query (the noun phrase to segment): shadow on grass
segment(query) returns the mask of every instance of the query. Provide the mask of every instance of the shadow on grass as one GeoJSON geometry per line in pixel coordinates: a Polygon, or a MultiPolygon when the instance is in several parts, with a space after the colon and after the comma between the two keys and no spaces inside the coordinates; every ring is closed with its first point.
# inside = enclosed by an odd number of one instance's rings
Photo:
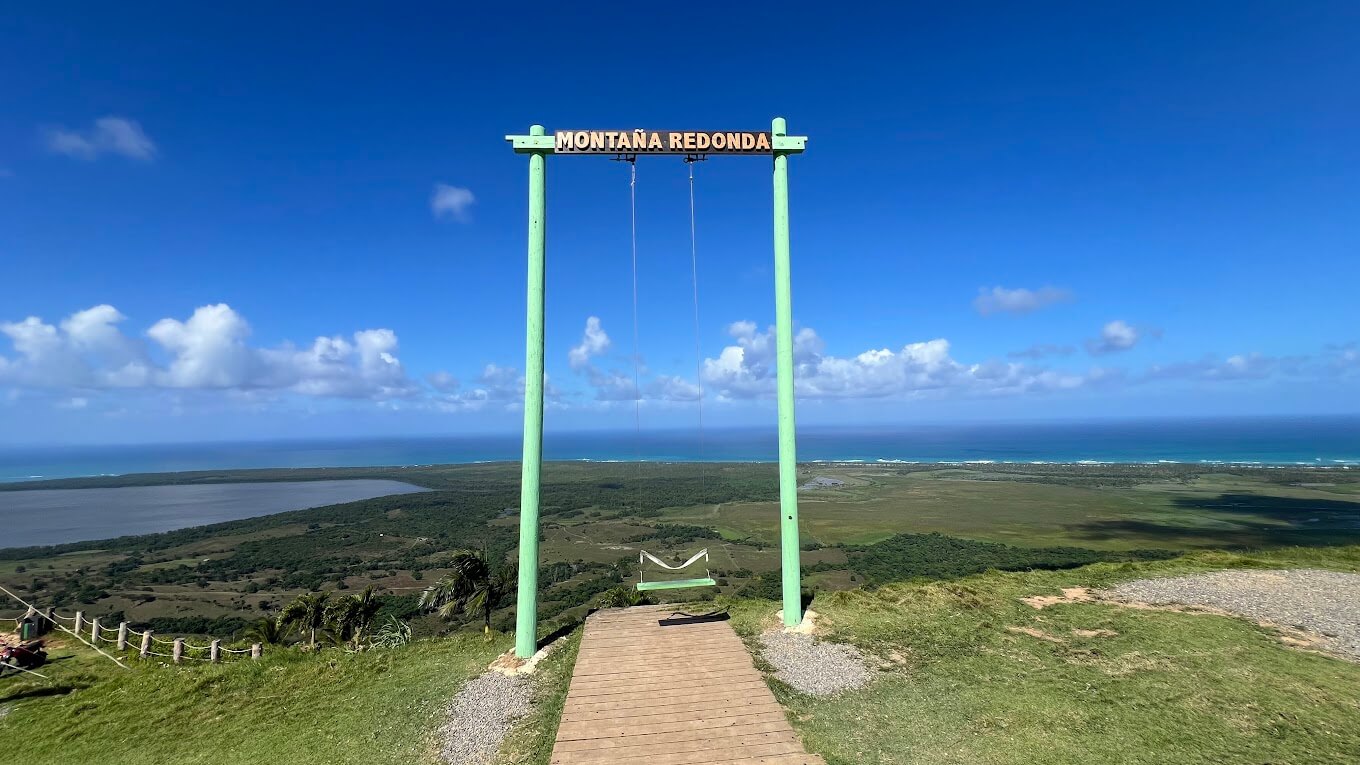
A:
{"type": "MultiPolygon", "coordinates": [[[[0,696],[0,703],[4,703],[28,699],[66,695],[77,690],[77,686],[66,684],[57,684],[48,686],[15,690],[0,696]]],[[[6,677],[0,680],[1,681],[10,679],[6,677]]]]}
{"type": "Polygon", "coordinates": [[[1077,538],[1100,541],[1120,538],[1141,537],[1159,541],[1176,540],[1209,547],[1244,548],[1274,546],[1334,546],[1360,543],[1360,502],[1233,493],[1225,493],[1212,498],[1184,497],[1173,500],[1176,507],[1200,512],[1185,517],[1187,523],[1163,522],[1143,520],[1107,520],[1068,525],[1066,529],[1077,538]]]}

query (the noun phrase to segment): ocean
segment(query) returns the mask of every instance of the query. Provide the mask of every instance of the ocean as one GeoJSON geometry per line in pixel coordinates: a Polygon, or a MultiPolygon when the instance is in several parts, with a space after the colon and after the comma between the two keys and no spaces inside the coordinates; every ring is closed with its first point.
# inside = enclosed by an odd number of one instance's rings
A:
{"type": "MultiPolygon", "coordinates": [[[[909,425],[874,427],[800,427],[798,434],[799,461],[1082,463],[1219,463],[1360,467],[1360,416],[1156,420],[1044,423],[909,425]]],[[[225,469],[418,465],[519,460],[521,445],[519,434],[467,436],[144,445],[0,448],[0,481],[137,473],[225,469]]],[[[774,428],[733,428],[706,431],[702,443],[696,430],[546,432],[544,442],[544,459],[608,461],[774,461],[778,455],[774,428]]]]}

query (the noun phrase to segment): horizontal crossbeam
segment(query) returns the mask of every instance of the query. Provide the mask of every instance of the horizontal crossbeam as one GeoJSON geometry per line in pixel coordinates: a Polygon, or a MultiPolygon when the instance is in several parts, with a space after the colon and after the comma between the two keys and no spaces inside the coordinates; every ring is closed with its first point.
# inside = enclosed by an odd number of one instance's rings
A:
{"type": "MultiPolygon", "coordinates": [[[[555,154],[555,136],[549,135],[538,136],[532,135],[508,135],[504,138],[509,142],[516,153],[540,154],[555,154]]],[[[771,136],[771,154],[795,154],[805,152],[807,136],[771,136]]],[[[697,151],[691,148],[672,151],[640,151],[624,150],[617,153],[633,156],[651,155],[714,156],[728,154],[739,156],[753,156],[749,153],[740,154],[718,150],[707,152],[697,151]]],[[[576,155],[581,152],[569,152],[576,155]]]]}

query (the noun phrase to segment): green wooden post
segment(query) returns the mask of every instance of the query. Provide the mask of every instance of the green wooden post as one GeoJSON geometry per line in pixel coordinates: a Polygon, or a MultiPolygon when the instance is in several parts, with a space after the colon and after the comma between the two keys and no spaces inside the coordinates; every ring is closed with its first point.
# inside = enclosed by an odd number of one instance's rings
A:
{"type": "MultiPolygon", "coordinates": [[[[545,232],[546,220],[545,177],[546,152],[536,151],[529,154],[529,190],[526,349],[519,557],[516,633],[516,656],[527,659],[535,653],[537,637],[537,583],[539,543],[539,516],[543,415],[545,273],[545,232]]],[[[544,126],[535,125],[530,128],[530,136],[544,136],[544,126]]]]}
{"type": "MultiPolygon", "coordinates": [[[[777,380],[782,581],[783,619],[786,626],[797,626],[802,620],[799,529],[798,522],[795,423],[794,407],[795,401],[789,230],[788,223],[787,153],[775,150],[773,168],[774,266],[777,357],[777,380]]],[[[785,118],[774,118],[771,133],[773,139],[787,134],[785,118]]]]}

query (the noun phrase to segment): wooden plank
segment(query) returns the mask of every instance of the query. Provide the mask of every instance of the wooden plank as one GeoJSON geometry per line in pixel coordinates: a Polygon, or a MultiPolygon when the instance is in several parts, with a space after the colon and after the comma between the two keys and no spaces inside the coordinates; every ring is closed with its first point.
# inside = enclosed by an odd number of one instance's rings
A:
{"type": "MultiPolygon", "coordinates": [[[[762,756],[796,754],[802,751],[802,744],[796,741],[784,741],[772,743],[742,744],[725,748],[720,754],[726,761],[762,756]]],[[[714,750],[710,747],[680,752],[667,750],[659,752],[644,753],[639,761],[651,765],[691,765],[714,762],[714,750]]],[[[601,763],[624,763],[615,752],[605,751],[564,753],[551,761],[563,765],[597,765],[601,763]]]]}
{"type": "Polygon", "coordinates": [[[680,751],[690,744],[701,746],[709,743],[718,748],[735,739],[742,739],[752,741],[796,740],[796,736],[782,722],[770,723],[756,723],[732,727],[718,734],[706,737],[702,742],[696,742],[688,732],[650,734],[624,738],[578,740],[562,742],[557,747],[560,751],[623,750],[680,751]]]}
{"type": "Polygon", "coordinates": [[[825,765],[821,758],[807,753],[743,644],[725,620],[702,618],[686,621],[672,605],[614,610],[597,613],[587,621],[552,756],[552,765],[595,765],[638,761],[656,765],[825,765]]]}
{"type": "MultiPolygon", "coordinates": [[[[633,703],[640,700],[656,699],[656,691],[639,689],[607,690],[601,691],[587,691],[568,692],[568,702],[589,706],[604,703],[633,703]]],[[[764,684],[763,680],[742,681],[729,684],[719,691],[708,689],[692,689],[669,694],[670,699],[683,699],[689,697],[722,699],[726,693],[743,692],[756,695],[764,684]]]]}
{"type": "Polygon", "coordinates": [[[622,721],[626,720],[635,723],[649,722],[649,718],[664,718],[670,720],[678,720],[712,715],[715,709],[721,709],[733,714],[742,714],[754,711],[783,711],[776,704],[760,699],[747,698],[738,700],[731,700],[719,705],[707,700],[703,700],[647,706],[637,703],[617,709],[604,709],[564,711],[561,722],[622,721]]]}
{"type": "Polygon", "coordinates": [[[693,719],[674,721],[660,721],[638,725],[627,722],[614,722],[566,723],[559,725],[558,739],[602,738],[623,737],[648,733],[660,733],[684,731],[696,731],[696,738],[707,734],[697,733],[703,731],[716,731],[736,725],[757,722],[773,722],[786,719],[781,709],[764,709],[748,714],[710,711],[705,715],[693,719]]]}

